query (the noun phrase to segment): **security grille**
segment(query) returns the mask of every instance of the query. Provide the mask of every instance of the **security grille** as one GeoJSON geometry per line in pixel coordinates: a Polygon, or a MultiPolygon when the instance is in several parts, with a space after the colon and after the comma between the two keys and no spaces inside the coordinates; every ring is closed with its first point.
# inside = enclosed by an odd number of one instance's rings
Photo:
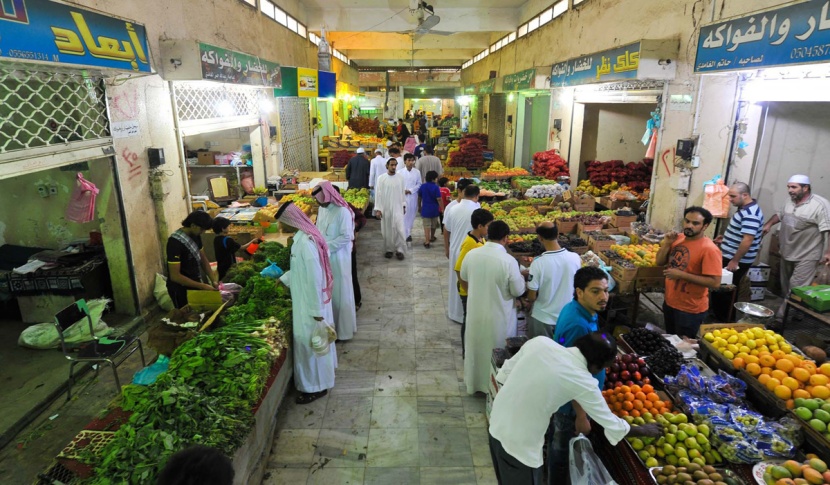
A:
{"type": "Polygon", "coordinates": [[[312,159],[312,137],[309,104],[308,99],[300,98],[278,98],[279,126],[281,139],[283,162],[283,169],[306,171],[314,171],[314,166],[312,159]]]}
{"type": "Polygon", "coordinates": [[[488,139],[490,147],[493,149],[496,160],[505,160],[505,135],[506,99],[503,94],[490,95],[490,101],[488,119],[488,139]]]}
{"type": "Polygon", "coordinates": [[[0,63],[0,154],[21,150],[67,144],[71,142],[101,139],[110,136],[109,121],[107,117],[105,92],[102,77],[83,71],[32,71],[30,66],[0,63]]]}
{"type": "Polygon", "coordinates": [[[202,120],[212,120],[221,118],[248,117],[259,117],[260,108],[267,99],[269,90],[245,86],[197,81],[195,82],[174,82],[174,87],[179,118],[182,122],[202,120]]]}

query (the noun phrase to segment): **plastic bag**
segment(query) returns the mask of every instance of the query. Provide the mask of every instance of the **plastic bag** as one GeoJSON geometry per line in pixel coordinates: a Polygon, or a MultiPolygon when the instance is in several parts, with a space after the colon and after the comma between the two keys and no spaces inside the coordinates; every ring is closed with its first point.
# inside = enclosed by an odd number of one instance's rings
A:
{"type": "MultiPolygon", "coordinates": [[[[37,349],[52,349],[60,347],[60,338],[54,323],[40,323],[28,327],[21,332],[18,341],[18,345],[28,348],[37,349]]],[[[93,325],[93,330],[97,338],[111,334],[113,330],[101,319],[102,314],[110,300],[106,299],[98,299],[87,302],[93,325]]],[[[93,340],[89,330],[89,324],[86,318],[74,323],[63,332],[65,342],[70,345],[74,345],[93,340]]]]}
{"type": "Polygon", "coordinates": [[[821,264],[817,270],[813,284],[816,285],[830,285],[830,265],[821,264]]]}
{"type": "Polygon", "coordinates": [[[78,183],[70,198],[66,211],[65,216],[67,220],[79,223],[86,223],[94,220],[94,213],[96,197],[99,191],[97,187],[92,183],[85,179],[80,171],[77,175],[78,183]]]}
{"type": "Polygon", "coordinates": [[[154,383],[158,377],[160,375],[168,369],[169,365],[169,358],[164,355],[159,355],[157,361],[135,373],[133,380],[133,384],[142,385],[146,386],[154,383]]]}
{"type": "Polygon", "coordinates": [[[261,271],[260,275],[267,278],[278,279],[284,274],[284,271],[275,263],[269,260],[266,261],[270,264],[261,271]]]}
{"type": "Polygon", "coordinates": [[[311,333],[311,338],[309,343],[313,351],[319,356],[323,356],[329,353],[331,344],[337,339],[336,331],[333,326],[324,320],[316,321],[316,329],[311,333]]]}
{"type": "Polygon", "coordinates": [[[727,196],[730,189],[724,183],[723,179],[718,176],[704,184],[705,197],[703,207],[711,212],[714,218],[724,218],[728,216],[730,206],[730,202],[727,196]]]}
{"type": "Polygon", "coordinates": [[[616,484],[603,464],[592,448],[591,442],[585,436],[581,435],[570,440],[569,449],[569,462],[571,485],[605,485],[616,484]]]}
{"type": "Polygon", "coordinates": [[[167,280],[165,276],[158,273],[156,275],[153,293],[156,300],[160,308],[165,311],[173,311],[174,305],[167,290],[166,283],[167,280]]]}

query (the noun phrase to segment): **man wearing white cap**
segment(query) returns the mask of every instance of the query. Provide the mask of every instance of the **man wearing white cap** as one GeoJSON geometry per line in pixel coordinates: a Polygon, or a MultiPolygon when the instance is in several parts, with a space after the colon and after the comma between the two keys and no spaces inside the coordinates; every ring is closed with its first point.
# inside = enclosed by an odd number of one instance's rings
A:
{"type": "Polygon", "coordinates": [[[345,174],[349,184],[349,189],[360,189],[369,187],[370,164],[364,148],[361,147],[356,150],[356,155],[350,159],[346,167],[345,174]]]}
{"type": "MultiPolygon", "coordinates": [[[[828,246],[828,234],[830,234],[830,201],[811,192],[810,178],[805,175],[793,175],[786,184],[790,199],[764,226],[763,231],[765,236],[775,224],[782,223],[779,235],[781,258],[781,282],[783,295],[787,297],[791,289],[795,287],[810,285],[813,281],[818,264],[830,264],[830,246],[828,246]]],[[[783,319],[785,304],[782,304],[777,313],[777,320],[783,319]]]]}

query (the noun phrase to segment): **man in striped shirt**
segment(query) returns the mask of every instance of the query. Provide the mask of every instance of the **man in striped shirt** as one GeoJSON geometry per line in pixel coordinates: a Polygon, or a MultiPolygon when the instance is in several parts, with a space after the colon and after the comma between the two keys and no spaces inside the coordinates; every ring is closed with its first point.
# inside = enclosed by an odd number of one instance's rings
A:
{"type": "Polygon", "coordinates": [[[745,276],[758,254],[763,234],[764,217],[761,208],[751,196],[749,186],[742,182],[736,182],[730,188],[728,196],[732,205],[737,206],[737,211],[733,216],[724,234],[713,241],[721,246],[724,267],[734,274],[733,281],[734,285],[740,285],[741,279],[745,276]]]}

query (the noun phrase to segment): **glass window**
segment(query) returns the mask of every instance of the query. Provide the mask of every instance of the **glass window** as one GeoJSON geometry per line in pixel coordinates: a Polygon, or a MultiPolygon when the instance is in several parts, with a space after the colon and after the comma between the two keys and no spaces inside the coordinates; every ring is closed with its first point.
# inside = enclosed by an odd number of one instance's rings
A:
{"type": "Polygon", "coordinates": [[[517,38],[517,34],[514,32],[513,32],[509,34],[507,43],[513,42],[517,38]]]}
{"type": "Polygon", "coordinates": [[[298,28],[297,21],[293,18],[289,16],[287,18],[287,28],[295,33],[298,32],[298,28]]]}
{"type": "Polygon", "coordinates": [[[586,0],[573,0],[573,2],[574,6],[578,5],[584,2],[586,0]]]}
{"type": "Polygon", "coordinates": [[[260,4],[260,10],[267,16],[273,19],[274,19],[274,5],[270,2],[267,0],[262,0],[260,4]]]}
{"type": "Polygon", "coordinates": [[[568,0],[561,0],[553,6],[553,17],[555,18],[565,13],[568,9],[568,0]]]}
{"type": "Polygon", "coordinates": [[[553,10],[554,9],[550,8],[541,13],[539,17],[539,22],[540,26],[545,24],[552,20],[553,16],[553,10]]]}
{"type": "Polygon", "coordinates": [[[256,7],[256,0],[241,0],[245,3],[250,5],[254,7],[256,7]]]}
{"type": "Polygon", "coordinates": [[[298,29],[297,33],[301,36],[305,38],[307,37],[307,30],[305,26],[298,22],[298,29]]]}
{"type": "Polygon", "coordinates": [[[274,19],[279,23],[284,26],[288,25],[287,24],[287,16],[285,12],[279,8],[275,6],[274,8],[275,14],[274,19]]]}
{"type": "Polygon", "coordinates": [[[309,40],[315,45],[319,45],[320,38],[319,40],[319,38],[316,34],[309,32],[308,35],[309,40]]]}
{"type": "Polygon", "coordinates": [[[532,32],[538,28],[539,26],[539,17],[534,17],[536,18],[531,19],[528,24],[528,33],[532,32]]]}
{"type": "Polygon", "coordinates": [[[528,24],[523,24],[525,25],[520,26],[518,30],[518,37],[521,37],[527,34],[528,32],[528,24]]]}

